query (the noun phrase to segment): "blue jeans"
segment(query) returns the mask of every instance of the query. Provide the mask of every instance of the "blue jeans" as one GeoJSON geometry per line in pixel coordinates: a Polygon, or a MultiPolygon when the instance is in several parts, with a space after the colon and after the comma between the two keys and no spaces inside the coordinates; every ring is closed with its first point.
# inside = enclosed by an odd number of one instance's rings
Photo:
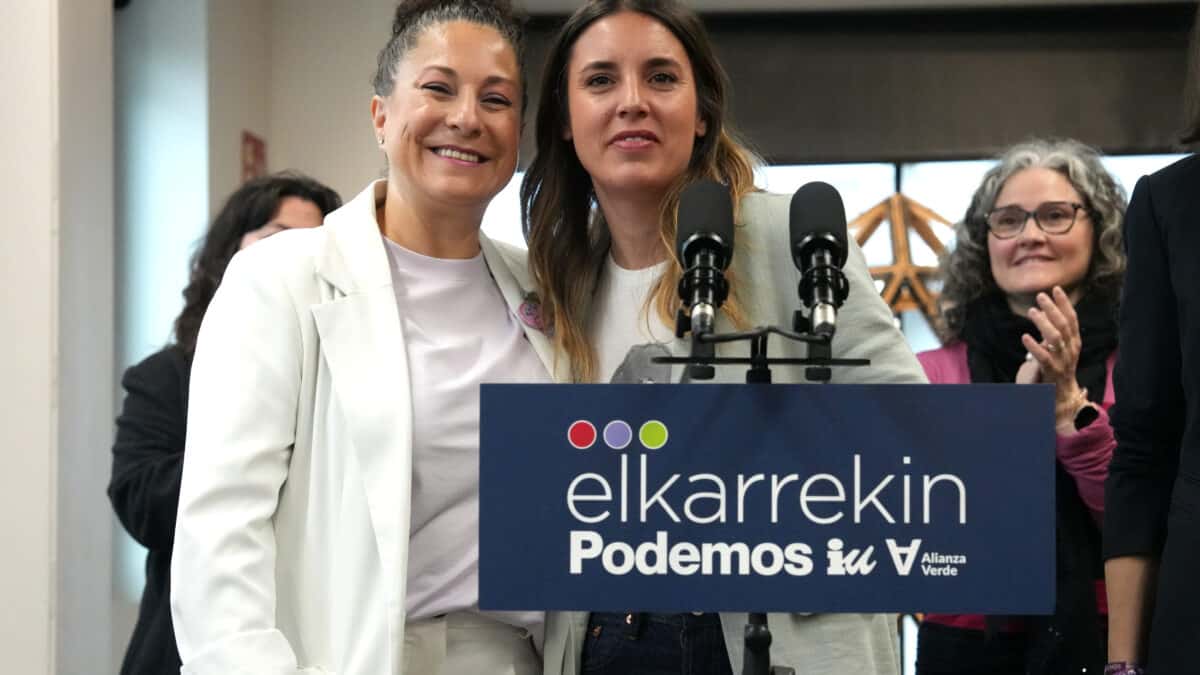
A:
{"type": "Polygon", "coordinates": [[[718,614],[646,614],[591,613],[582,655],[582,671],[589,675],[732,675],[729,658],[725,645],[720,620],[718,614]]]}

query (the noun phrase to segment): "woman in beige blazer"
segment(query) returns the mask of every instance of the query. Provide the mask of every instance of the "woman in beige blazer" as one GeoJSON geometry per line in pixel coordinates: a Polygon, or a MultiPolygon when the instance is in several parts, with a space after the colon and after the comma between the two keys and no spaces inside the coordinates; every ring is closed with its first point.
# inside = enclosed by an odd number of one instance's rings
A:
{"type": "Polygon", "coordinates": [[[172,570],[172,611],[185,673],[197,675],[343,675],[499,673],[530,675],[541,671],[530,635],[540,630],[541,615],[484,616],[477,607],[477,442],[479,382],[545,379],[545,338],[518,318],[527,285],[510,270],[512,259],[478,232],[487,203],[511,178],[516,162],[523,99],[519,27],[506,3],[482,0],[415,0],[397,8],[392,37],[381,54],[371,108],[376,136],[390,172],[328,218],[324,228],[280,234],[234,257],[203,322],[192,369],[188,435],[172,570]]]}
{"type": "MultiPolygon", "coordinates": [[[[645,381],[644,373],[630,379],[626,368],[649,348],[685,355],[689,347],[671,329],[681,268],[671,252],[679,194],[685,185],[708,178],[727,186],[737,209],[737,244],[730,270],[730,295],[717,318],[718,331],[761,325],[790,325],[800,276],[787,252],[788,197],[757,192],[753,184],[753,157],[728,130],[726,106],[727,81],[697,14],[677,0],[591,0],[572,15],[550,46],[537,116],[537,152],[521,186],[529,241],[529,264],[551,324],[558,353],[576,381],[645,381]]],[[[741,671],[745,614],[579,613],[552,613],[547,620],[545,655],[546,675],[638,675],[676,673],[723,675],[741,671]]],[[[772,662],[809,675],[893,675],[899,671],[894,617],[882,614],[772,614],[772,662]]],[[[838,331],[832,345],[834,357],[871,359],[870,368],[835,370],[834,382],[923,383],[926,379],[871,281],[861,251],[852,244],[845,270],[852,291],[838,315],[838,331]]],[[[772,372],[776,382],[804,382],[802,368],[781,366],[772,372]]],[[[774,342],[772,356],[802,357],[804,349],[793,343],[774,342]]],[[[717,381],[741,382],[745,371],[717,369],[717,381]]],[[[720,344],[717,356],[745,355],[746,346],[720,344]]],[[[679,367],[666,380],[679,382],[679,367]]]]}

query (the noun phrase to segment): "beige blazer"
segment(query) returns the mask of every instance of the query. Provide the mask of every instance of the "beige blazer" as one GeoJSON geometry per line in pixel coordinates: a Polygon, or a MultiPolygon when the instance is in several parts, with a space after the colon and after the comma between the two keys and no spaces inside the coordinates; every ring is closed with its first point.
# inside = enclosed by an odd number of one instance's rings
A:
{"type": "MultiPolygon", "coordinates": [[[[791,667],[806,675],[897,675],[900,671],[896,642],[896,615],[872,614],[793,614],[770,614],[768,619],[773,638],[771,649],[772,663],[791,667]]],[[[735,232],[735,256],[731,269],[735,271],[750,325],[791,325],[792,312],[799,307],[797,291],[799,275],[790,257],[788,240],[789,196],[760,193],[747,196],[740,205],[739,224],[735,232]]],[[[851,240],[848,261],[844,269],[852,291],[839,313],[832,355],[843,358],[869,358],[871,367],[834,369],[833,383],[926,383],[925,374],[895,324],[892,313],[875,290],[860,248],[851,240]]],[[[545,675],[579,675],[588,618],[587,612],[553,612],[547,618],[545,653],[545,675]]],[[[743,634],[748,615],[744,613],[722,613],[721,620],[733,672],[742,673],[743,634]]],[[[803,357],[804,346],[771,336],[768,353],[772,356],[803,357]]],[[[796,383],[805,381],[800,367],[776,367],[772,369],[773,382],[796,383]]],[[[744,367],[717,367],[715,383],[744,382],[744,367]]],[[[747,356],[749,347],[744,343],[718,345],[718,356],[747,356]]],[[[734,330],[723,316],[718,318],[718,331],[734,330]]],[[[804,597],[794,598],[796,610],[804,610],[804,597]]],[[[678,381],[683,369],[678,366],[671,381],[678,381]]]]}
{"type": "MultiPolygon", "coordinates": [[[[204,319],[192,368],[187,439],[172,568],[172,613],[185,675],[401,674],[403,666],[405,588],[410,522],[412,390],[390,270],[374,212],[386,186],[380,180],[330,216],[322,229],[283,232],[234,257],[204,319]]],[[[521,305],[527,282],[510,269],[519,256],[482,238],[481,247],[496,284],[513,312],[521,305]]],[[[545,335],[527,327],[526,336],[545,362],[551,354],[545,335]]]]}

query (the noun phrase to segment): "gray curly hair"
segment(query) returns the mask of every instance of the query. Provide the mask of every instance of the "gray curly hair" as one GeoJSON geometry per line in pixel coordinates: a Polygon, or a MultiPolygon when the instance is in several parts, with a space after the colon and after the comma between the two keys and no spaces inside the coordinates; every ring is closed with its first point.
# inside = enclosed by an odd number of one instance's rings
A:
{"type": "Polygon", "coordinates": [[[941,325],[937,328],[946,342],[962,337],[968,304],[999,290],[992,273],[987,244],[988,229],[986,219],[1006,181],[1020,171],[1030,168],[1048,168],[1062,173],[1079,193],[1094,224],[1093,253],[1083,287],[1084,292],[1101,291],[1115,300],[1122,282],[1125,266],[1121,228],[1127,201],[1124,190],[1103,166],[1098,151],[1077,141],[1068,139],[1033,139],[1011,147],[1000,156],[998,164],[987,172],[973,196],[963,220],[955,225],[956,244],[941,260],[939,272],[945,283],[940,297],[941,325]]]}

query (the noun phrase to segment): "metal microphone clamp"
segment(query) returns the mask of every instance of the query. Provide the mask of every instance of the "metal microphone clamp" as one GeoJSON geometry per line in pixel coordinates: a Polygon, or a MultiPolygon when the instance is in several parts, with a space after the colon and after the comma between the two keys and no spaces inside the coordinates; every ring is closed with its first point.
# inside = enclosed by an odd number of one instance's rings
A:
{"type": "Polygon", "coordinates": [[[679,297],[687,304],[688,299],[696,296],[697,291],[707,290],[711,291],[711,297],[692,306],[690,315],[681,307],[676,316],[676,337],[681,338],[689,332],[696,334],[706,334],[715,331],[716,309],[721,306],[728,296],[729,286],[722,270],[716,264],[716,257],[712,252],[704,251],[696,255],[691,265],[684,270],[680,278],[678,286],[679,297]]]}
{"type": "Polygon", "coordinates": [[[809,323],[810,329],[814,334],[827,336],[831,338],[834,332],[836,311],[845,301],[849,292],[849,283],[844,273],[828,255],[819,252],[813,256],[813,263],[802,275],[798,285],[798,292],[805,305],[811,309],[812,315],[809,323]],[[822,291],[827,291],[827,297],[820,297],[822,291]],[[809,303],[811,298],[820,298],[815,302],[809,303]]]}

